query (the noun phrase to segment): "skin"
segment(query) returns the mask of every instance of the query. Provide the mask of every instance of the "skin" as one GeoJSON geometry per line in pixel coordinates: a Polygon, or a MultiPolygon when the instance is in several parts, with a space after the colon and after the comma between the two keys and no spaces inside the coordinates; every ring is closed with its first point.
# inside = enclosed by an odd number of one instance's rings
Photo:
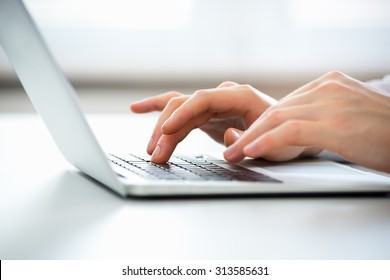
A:
{"type": "Polygon", "coordinates": [[[228,162],[239,162],[246,157],[263,158],[274,161],[284,161],[303,156],[317,155],[323,149],[331,151],[352,162],[381,171],[390,172],[390,129],[388,123],[390,119],[390,97],[375,89],[338,71],[332,71],[292,92],[278,102],[250,86],[227,82],[214,89],[200,90],[189,96],[174,92],[167,93],[131,104],[131,111],[138,113],[157,111],[162,112],[153,131],[152,136],[146,151],[152,155],[152,162],[166,162],[172,154],[177,144],[185,138],[192,129],[200,128],[218,142],[229,146],[223,155],[228,162]]]}
{"type": "Polygon", "coordinates": [[[133,103],[129,108],[136,113],[145,113],[155,111],[160,111],[162,112],[155,126],[149,143],[147,147],[147,152],[152,155],[152,162],[165,162],[169,159],[178,143],[184,139],[193,129],[199,128],[209,135],[215,141],[229,145],[237,140],[242,131],[247,129],[268,108],[272,105],[276,104],[277,101],[247,85],[241,85],[231,82],[224,82],[215,89],[200,90],[191,95],[186,95],[176,92],[170,92],[133,103]],[[168,121],[170,125],[165,125],[168,121]]]}

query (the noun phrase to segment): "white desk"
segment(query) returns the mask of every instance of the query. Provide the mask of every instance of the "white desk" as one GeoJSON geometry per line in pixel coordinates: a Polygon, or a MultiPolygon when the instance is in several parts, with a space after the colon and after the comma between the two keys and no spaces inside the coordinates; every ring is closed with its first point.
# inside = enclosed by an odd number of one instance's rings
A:
{"type": "MultiPolygon", "coordinates": [[[[40,119],[34,115],[0,114],[0,259],[306,259],[390,259],[390,197],[373,197],[251,198],[156,200],[123,199],[82,176],[62,158],[40,119]]],[[[138,147],[144,149],[153,122],[152,118],[137,118],[135,128],[129,127],[132,120],[129,115],[119,116],[105,115],[89,117],[102,145],[109,148],[127,147],[131,151],[138,147]],[[111,137],[108,132],[114,132],[119,138],[111,137]],[[137,124],[142,131],[136,135],[137,124]],[[135,140],[131,144],[132,134],[135,140]]],[[[192,152],[221,152],[222,148],[199,133],[195,137],[201,136],[202,146],[188,139],[180,147],[179,152],[192,148],[192,152]]]]}

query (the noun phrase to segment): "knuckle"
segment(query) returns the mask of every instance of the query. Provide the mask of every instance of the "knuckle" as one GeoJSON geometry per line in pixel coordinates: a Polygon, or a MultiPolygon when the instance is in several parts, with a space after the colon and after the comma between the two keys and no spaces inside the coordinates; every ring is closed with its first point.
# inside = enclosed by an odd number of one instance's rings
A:
{"type": "Polygon", "coordinates": [[[167,107],[176,107],[174,108],[178,107],[184,102],[185,98],[181,96],[177,97],[172,97],[169,101],[167,105],[167,107]]]}
{"type": "Polygon", "coordinates": [[[240,95],[243,95],[243,98],[249,99],[253,99],[254,100],[259,98],[259,95],[257,90],[250,85],[248,84],[242,84],[244,85],[239,85],[238,90],[240,95]]]}
{"type": "Polygon", "coordinates": [[[221,83],[218,87],[218,88],[223,87],[230,87],[238,85],[237,83],[230,81],[225,81],[221,83]]]}
{"type": "Polygon", "coordinates": [[[338,80],[344,77],[345,77],[345,73],[344,75],[341,71],[337,70],[332,70],[325,74],[325,76],[326,78],[338,80]]]}
{"type": "Polygon", "coordinates": [[[238,87],[245,92],[245,91],[247,92],[251,92],[253,91],[253,87],[251,85],[247,84],[243,84],[238,87]]]}
{"type": "Polygon", "coordinates": [[[281,114],[282,116],[281,110],[279,109],[273,109],[269,111],[268,114],[267,118],[273,123],[277,123],[277,122],[281,121],[282,117],[281,114]]]}
{"type": "Polygon", "coordinates": [[[208,94],[208,91],[206,90],[197,90],[193,95],[194,99],[195,98],[203,97],[208,94]]]}
{"type": "Polygon", "coordinates": [[[176,91],[170,91],[165,94],[166,95],[171,98],[182,96],[183,94],[180,93],[176,91]]]}

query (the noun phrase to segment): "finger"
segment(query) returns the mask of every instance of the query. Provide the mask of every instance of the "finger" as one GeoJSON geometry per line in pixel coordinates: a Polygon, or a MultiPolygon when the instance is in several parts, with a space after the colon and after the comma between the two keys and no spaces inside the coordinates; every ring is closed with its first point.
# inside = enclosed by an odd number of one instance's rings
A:
{"type": "Polygon", "coordinates": [[[155,96],[148,98],[135,102],[133,102],[130,106],[131,111],[135,113],[146,113],[154,111],[162,111],[165,107],[169,101],[171,99],[175,97],[182,96],[180,93],[172,91],[173,92],[170,92],[155,96]]]}
{"type": "Polygon", "coordinates": [[[211,118],[207,123],[200,127],[200,129],[217,142],[221,144],[225,144],[225,137],[224,135],[229,128],[235,128],[240,130],[244,130],[248,127],[247,126],[242,119],[242,118],[237,117],[235,118],[221,119],[215,118],[211,118]]]}
{"type": "Polygon", "coordinates": [[[288,120],[298,119],[307,120],[317,120],[323,118],[325,110],[327,114],[332,114],[334,108],[329,108],[329,105],[320,103],[316,104],[306,104],[303,100],[304,105],[298,104],[302,102],[300,102],[296,105],[291,103],[291,106],[276,106],[272,108],[263,114],[254,124],[249,130],[250,133],[253,130],[258,130],[260,125],[268,129],[276,126],[288,120]]]}
{"type": "Polygon", "coordinates": [[[253,88],[249,88],[248,86],[238,86],[236,87],[229,87],[204,90],[198,91],[179,108],[171,116],[162,127],[164,134],[171,134],[175,133],[190,120],[195,118],[207,111],[214,113],[214,117],[218,118],[239,117],[243,117],[246,123],[251,123],[260,113],[270,106],[267,100],[254,93],[253,88]]]}
{"type": "Polygon", "coordinates": [[[297,96],[318,90],[325,90],[329,92],[333,92],[333,87],[339,88],[337,87],[343,86],[346,88],[350,88],[355,89],[358,85],[358,87],[363,85],[363,83],[339,71],[331,71],[316,79],[297,89],[291,93],[280,100],[283,102],[284,100],[293,96],[297,96]]]}
{"type": "Polygon", "coordinates": [[[248,133],[248,131],[246,131],[235,141],[230,144],[223,154],[225,159],[229,162],[236,163],[242,161],[245,157],[246,156],[243,152],[243,148],[247,145],[253,141],[258,137],[257,133],[248,133]]]}
{"type": "Polygon", "coordinates": [[[350,89],[338,82],[333,81],[318,85],[318,86],[306,91],[299,94],[292,94],[280,100],[274,108],[270,108],[269,111],[271,111],[276,108],[303,105],[307,105],[324,101],[324,100],[334,98],[336,94],[340,96],[345,93],[350,89]]]}
{"type": "Polygon", "coordinates": [[[319,123],[314,121],[298,120],[290,120],[273,129],[262,135],[251,143],[244,147],[244,155],[255,158],[260,157],[266,158],[270,160],[284,160],[293,158],[299,155],[304,150],[299,150],[299,147],[314,146],[324,147],[324,143],[330,142],[326,140],[331,138],[331,135],[325,127],[319,123]]]}
{"type": "Polygon", "coordinates": [[[308,83],[297,89],[293,92],[292,91],[291,95],[297,95],[304,92],[311,90],[317,87],[323,83],[329,81],[341,81],[339,82],[346,80],[347,76],[349,78],[347,75],[339,71],[333,71],[327,72],[327,73],[308,83]]]}
{"type": "Polygon", "coordinates": [[[229,128],[225,131],[224,136],[224,142],[226,147],[228,147],[237,141],[241,136],[244,132],[244,131],[237,129],[233,128],[229,128]]]}
{"type": "Polygon", "coordinates": [[[284,108],[282,107],[269,110],[262,115],[259,119],[255,121],[251,127],[242,134],[240,138],[228,147],[224,154],[225,159],[230,162],[240,162],[246,155],[243,150],[245,146],[246,146],[262,135],[289,120],[315,120],[320,119],[323,110],[319,104],[314,106],[309,104],[310,105],[303,105],[284,108]]]}
{"type": "Polygon", "coordinates": [[[178,134],[174,134],[176,135],[162,135],[160,138],[152,155],[151,160],[154,163],[164,163],[168,161],[173,153],[178,143],[183,139],[181,139],[182,137],[178,134]]]}
{"type": "MultiPolygon", "coordinates": [[[[180,130],[189,120],[193,119],[202,114],[208,110],[210,106],[210,102],[212,102],[212,96],[209,94],[215,89],[210,89],[208,90],[201,90],[196,92],[179,108],[167,119],[162,128],[164,134],[173,134],[180,130]]],[[[220,91],[225,89],[218,89],[219,93],[220,91]]]]}
{"type": "Polygon", "coordinates": [[[355,102],[357,97],[363,95],[370,98],[376,99],[381,102],[385,100],[386,97],[378,93],[371,87],[365,83],[364,83],[337,71],[332,71],[320,78],[319,81],[315,81],[311,86],[305,87],[306,91],[296,91],[280,100],[277,106],[291,106],[306,103],[317,103],[327,101],[337,105],[338,101],[345,102],[355,102]]]}
{"type": "Polygon", "coordinates": [[[292,95],[289,97],[279,101],[276,105],[269,107],[259,118],[256,122],[260,122],[271,117],[271,119],[279,119],[282,115],[286,116],[290,119],[296,118],[311,119],[311,120],[323,117],[324,113],[328,114],[342,103],[348,103],[350,99],[354,99],[354,96],[348,93],[354,92],[349,87],[339,83],[340,82],[332,82],[323,84],[313,89],[299,95],[292,95]]]}
{"type": "Polygon", "coordinates": [[[159,117],[153,130],[152,135],[148,144],[147,149],[148,154],[152,154],[155,148],[157,143],[162,135],[162,131],[161,127],[177,108],[187,100],[188,96],[181,96],[177,97],[171,98],[162,111],[162,112],[159,117]]]}
{"type": "Polygon", "coordinates": [[[178,132],[174,134],[170,135],[166,135],[162,134],[157,142],[156,147],[152,155],[151,161],[156,163],[160,163],[167,162],[173,153],[176,147],[192,130],[197,128],[201,126],[208,121],[211,115],[206,113],[200,117],[188,123],[178,132]]]}

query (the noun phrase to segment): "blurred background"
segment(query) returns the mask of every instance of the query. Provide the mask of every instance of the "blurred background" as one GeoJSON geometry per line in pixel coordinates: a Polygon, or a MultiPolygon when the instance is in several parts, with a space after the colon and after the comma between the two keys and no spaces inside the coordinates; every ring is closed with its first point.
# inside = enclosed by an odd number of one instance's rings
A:
{"type": "MultiPolygon", "coordinates": [[[[226,80],[251,84],[266,93],[278,98],[330,70],[337,69],[361,80],[368,80],[382,77],[390,72],[390,0],[184,0],[25,0],[26,5],[39,25],[50,48],[60,65],[77,90],[87,112],[127,113],[129,103],[133,100],[171,90],[191,93],[196,89],[214,87],[226,80]]],[[[29,112],[33,110],[1,48],[0,49],[0,112],[29,112]]]]}

